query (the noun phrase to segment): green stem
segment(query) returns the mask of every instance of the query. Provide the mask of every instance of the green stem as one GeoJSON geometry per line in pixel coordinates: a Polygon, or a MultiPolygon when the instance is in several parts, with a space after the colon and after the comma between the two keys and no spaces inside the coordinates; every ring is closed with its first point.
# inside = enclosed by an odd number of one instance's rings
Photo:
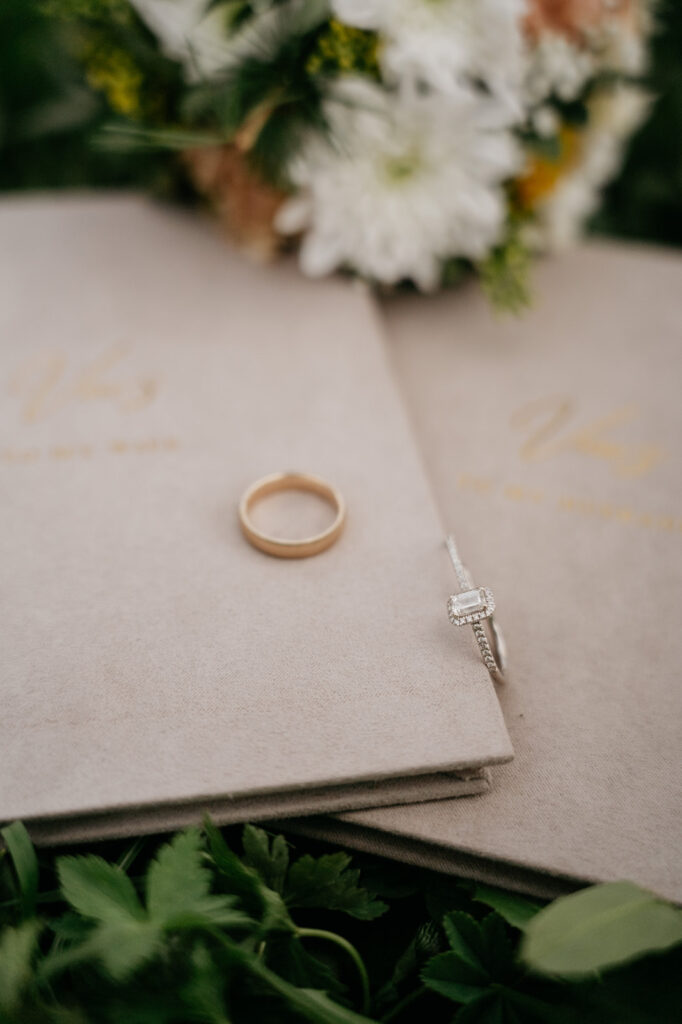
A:
{"type": "MultiPolygon", "coordinates": [[[[36,897],[36,902],[41,903],[45,903],[56,902],[61,899],[62,894],[60,890],[49,891],[51,892],[42,893],[36,897]]],[[[12,907],[18,906],[22,901],[20,897],[16,897],[11,899],[0,902],[0,910],[12,907]]]]}
{"type": "Polygon", "coordinates": [[[138,838],[124,853],[119,859],[117,863],[119,868],[127,872],[129,871],[133,863],[146,844],[147,840],[144,838],[138,838]]]}
{"type": "Polygon", "coordinates": [[[232,960],[240,964],[244,969],[259,978],[287,1001],[288,1005],[299,1012],[302,1017],[311,1022],[319,1022],[322,1018],[330,1024],[372,1024],[367,1017],[358,1015],[329,999],[324,993],[300,988],[286,981],[277,974],[266,967],[264,963],[256,956],[247,952],[244,948],[232,942],[216,927],[210,927],[204,930],[210,933],[224,948],[232,960]]]}
{"type": "Polygon", "coordinates": [[[300,939],[309,938],[314,938],[333,943],[343,949],[354,963],[359,977],[361,989],[361,1012],[366,1015],[369,1011],[370,997],[369,979],[366,968],[362,959],[356,948],[342,936],[333,932],[321,929],[297,927],[296,934],[300,939]]]}
{"type": "Polygon", "coordinates": [[[385,1014],[380,1020],[385,1023],[395,1019],[400,1015],[404,1009],[410,1005],[420,997],[425,994],[428,990],[425,985],[409,993],[385,1014]]]}

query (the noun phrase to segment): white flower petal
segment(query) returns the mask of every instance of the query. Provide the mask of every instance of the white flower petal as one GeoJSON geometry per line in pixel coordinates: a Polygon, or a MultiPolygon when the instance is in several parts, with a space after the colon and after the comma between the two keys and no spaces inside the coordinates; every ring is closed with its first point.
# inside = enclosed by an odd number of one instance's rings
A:
{"type": "Polygon", "coordinates": [[[463,88],[470,91],[483,81],[517,117],[520,110],[517,96],[520,87],[522,54],[521,25],[525,0],[385,0],[332,0],[332,10],[341,21],[359,28],[376,30],[381,38],[379,58],[384,75],[389,82],[402,87],[424,83],[437,90],[453,95],[463,88]]]}
{"type": "Polygon", "coordinates": [[[275,215],[274,224],[275,230],[282,234],[297,234],[307,227],[311,219],[312,207],[308,196],[300,194],[284,201],[275,215]]]}
{"type": "Polygon", "coordinates": [[[319,233],[307,235],[302,244],[299,259],[301,268],[306,275],[312,277],[324,276],[334,270],[341,263],[341,255],[338,244],[333,238],[319,233]]]}
{"type": "Polygon", "coordinates": [[[411,278],[424,290],[437,286],[443,260],[455,256],[481,257],[501,237],[507,208],[500,185],[520,166],[519,152],[508,128],[489,127],[488,104],[495,102],[463,93],[455,98],[433,94],[389,93],[367,80],[347,80],[325,107],[333,137],[333,144],[312,132],[290,171],[310,217],[300,254],[304,272],[317,275],[341,266],[351,266],[363,276],[388,284],[411,278]]]}

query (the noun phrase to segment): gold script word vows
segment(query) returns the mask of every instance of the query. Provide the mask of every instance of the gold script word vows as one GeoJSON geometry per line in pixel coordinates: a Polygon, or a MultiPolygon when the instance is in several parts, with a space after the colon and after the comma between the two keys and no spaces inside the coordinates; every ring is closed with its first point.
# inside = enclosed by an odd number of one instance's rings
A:
{"type": "Polygon", "coordinates": [[[624,478],[643,477],[668,456],[662,445],[619,441],[609,436],[618,428],[639,418],[639,410],[633,405],[624,406],[582,426],[575,425],[578,418],[576,404],[570,397],[554,396],[529,402],[514,412],[510,420],[511,428],[529,431],[520,449],[520,457],[527,462],[538,462],[569,452],[605,461],[617,476],[624,478]]]}
{"type": "Polygon", "coordinates": [[[21,401],[21,419],[26,423],[34,423],[51,417],[70,405],[102,400],[113,402],[122,412],[133,412],[144,408],[152,402],[158,392],[158,381],[149,376],[136,376],[121,372],[121,364],[129,354],[129,348],[117,344],[96,356],[83,367],[74,367],[63,353],[45,351],[22,364],[10,380],[10,394],[21,401]]]}

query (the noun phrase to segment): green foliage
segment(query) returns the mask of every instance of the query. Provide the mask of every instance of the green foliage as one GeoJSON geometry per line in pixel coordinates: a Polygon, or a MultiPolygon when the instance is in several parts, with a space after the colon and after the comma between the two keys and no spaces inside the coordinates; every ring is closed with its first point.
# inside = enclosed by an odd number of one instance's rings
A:
{"type": "Polygon", "coordinates": [[[530,253],[522,241],[516,228],[512,226],[506,240],[492,250],[478,265],[482,285],[494,308],[501,312],[519,313],[530,304],[529,276],[531,263],[530,253]]]}
{"type": "Polygon", "coordinates": [[[682,80],[682,4],[677,0],[656,0],[654,7],[658,28],[653,40],[652,62],[647,85],[655,100],[651,115],[632,141],[623,171],[607,190],[603,205],[593,220],[593,231],[600,233],[682,246],[682,80]]]}
{"type": "Polygon", "coordinates": [[[100,961],[112,978],[119,980],[130,975],[162,949],[165,935],[186,929],[210,928],[215,925],[230,929],[240,929],[249,925],[249,917],[235,908],[236,898],[210,894],[211,873],[201,862],[201,840],[198,830],[189,830],[161,848],[148,870],[146,878],[146,909],[142,904],[132,882],[122,869],[96,856],[65,857],[58,859],[56,865],[62,894],[67,903],[82,916],[93,921],[94,925],[81,943],[47,961],[48,976],[71,963],[92,959],[100,961]]]}
{"type": "MultiPolygon", "coordinates": [[[[92,147],[92,138],[111,115],[104,93],[89,80],[83,48],[101,56],[126,48],[156,86],[150,94],[165,96],[169,114],[177,92],[177,67],[162,59],[139,23],[112,17],[113,2],[54,0],[48,5],[24,0],[2,0],[0,7],[0,190],[97,186],[138,186],[175,194],[177,174],[165,154],[154,152],[102,152],[92,147]],[[101,21],[74,22],[65,18],[71,7],[97,14],[101,21]],[[106,14],[108,28],[105,34],[101,19],[106,14]]],[[[117,4],[131,14],[128,3],[117,4]]]]}
{"type": "Polygon", "coordinates": [[[328,16],[327,4],[315,1],[293,12],[284,9],[262,37],[257,51],[238,61],[224,73],[189,90],[182,101],[181,116],[185,124],[214,132],[217,139],[229,142],[242,132],[241,143],[255,171],[272,184],[286,188],[288,166],[307,129],[326,131],[321,105],[324,89],[324,76],[308,72],[308,62],[328,16]]]}
{"type": "Polygon", "coordinates": [[[0,935],[0,1015],[9,1017],[16,1012],[20,1005],[23,993],[30,981],[32,969],[31,961],[34,953],[40,925],[36,920],[27,920],[17,927],[7,927],[0,935]]]}
{"type": "Polygon", "coordinates": [[[24,916],[29,916],[33,914],[37,895],[39,871],[37,858],[29,836],[25,828],[21,822],[14,823],[0,830],[0,836],[4,842],[5,848],[11,860],[16,874],[17,888],[22,910],[24,916]]]}
{"type": "Polygon", "coordinates": [[[283,836],[279,835],[271,838],[264,830],[250,825],[245,825],[242,839],[245,863],[256,871],[266,886],[281,894],[284,888],[284,884],[289,864],[289,855],[287,843],[283,836]]]}
{"type": "Polygon", "coordinates": [[[360,29],[344,24],[336,19],[332,18],[318,37],[314,48],[308,59],[306,69],[311,74],[332,74],[342,72],[347,73],[366,74],[374,78],[379,78],[378,55],[378,37],[376,33],[360,29]]]}
{"type": "Polygon", "coordinates": [[[472,900],[482,903],[496,911],[507,923],[518,929],[523,930],[529,922],[541,908],[539,904],[517,893],[507,891],[487,885],[479,884],[475,888],[472,900]]]}
{"type": "Polygon", "coordinates": [[[371,920],[382,915],[388,909],[386,904],[371,897],[367,891],[358,885],[360,872],[349,868],[351,858],[345,853],[339,852],[322,856],[316,859],[308,855],[301,857],[290,869],[286,884],[285,897],[288,906],[294,908],[311,907],[342,911],[361,920],[371,920]]]}
{"type": "Polygon", "coordinates": [[[559,899],[552,905],[542,910],[528,922],[520,953],[532,969],[563,977],[579,977],[621,964],[649,953],[662,951],[682,942],[682,913],[628,881],[598,885],[559,899]]]}
{"type": "Polygon", "coordinates": [[[480,1024],[624,1024],[645,1024],[676,1019],[682,997],[682,935],[679,912],[628,883],[589,888],[544,907],[517,894],[374,860],[357,868],[346,853],[299,844],[254,826],[222,832],[208,819],[202,831],[191,828],[164,842],[147,840],[37,859],[24,828],[16,824],[4,829],[5,855],[0,860],[0,1019],[3,1024],[244,1024],[361,1024],[423,1020],[436,1024],[480,1024]]]}
{"type": "Polygon", "coordinates": [[[460,910],[446,915],[443,925],[451,950],[434,957],[422,971],[422,979],[428,987],[457,1003],[468,1004],[487,997],[492,984],[501,987],[513,980],[518,971],[513,959],[510,943],[504,922],[500,916],[494,913],[488,914],[480,923],[460,910]]]}

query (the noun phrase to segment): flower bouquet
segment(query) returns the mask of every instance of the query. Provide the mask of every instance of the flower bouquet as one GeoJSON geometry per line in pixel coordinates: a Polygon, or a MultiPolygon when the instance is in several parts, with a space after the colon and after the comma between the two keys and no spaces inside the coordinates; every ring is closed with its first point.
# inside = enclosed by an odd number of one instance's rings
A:
{"type": "Polygon", "coordinates": [[[186,174],[244,247],[265,258],[294,243],[304,272],[315,277],[341,268],[385,287],[407,282],[429,291],[474,271],[497,304],[517,308],[526,298],[525,274],[530,253],[569,244],[597,206],[600,190],[618,169],[626,140],[646,113],[649,100],[642,83],[652,15],[646,0],[275,0],[50,0],[78,24],[80,49],[90,83],[105,94],[117,118],[107,129],[108,142],[178,149],[186,174]]]}

